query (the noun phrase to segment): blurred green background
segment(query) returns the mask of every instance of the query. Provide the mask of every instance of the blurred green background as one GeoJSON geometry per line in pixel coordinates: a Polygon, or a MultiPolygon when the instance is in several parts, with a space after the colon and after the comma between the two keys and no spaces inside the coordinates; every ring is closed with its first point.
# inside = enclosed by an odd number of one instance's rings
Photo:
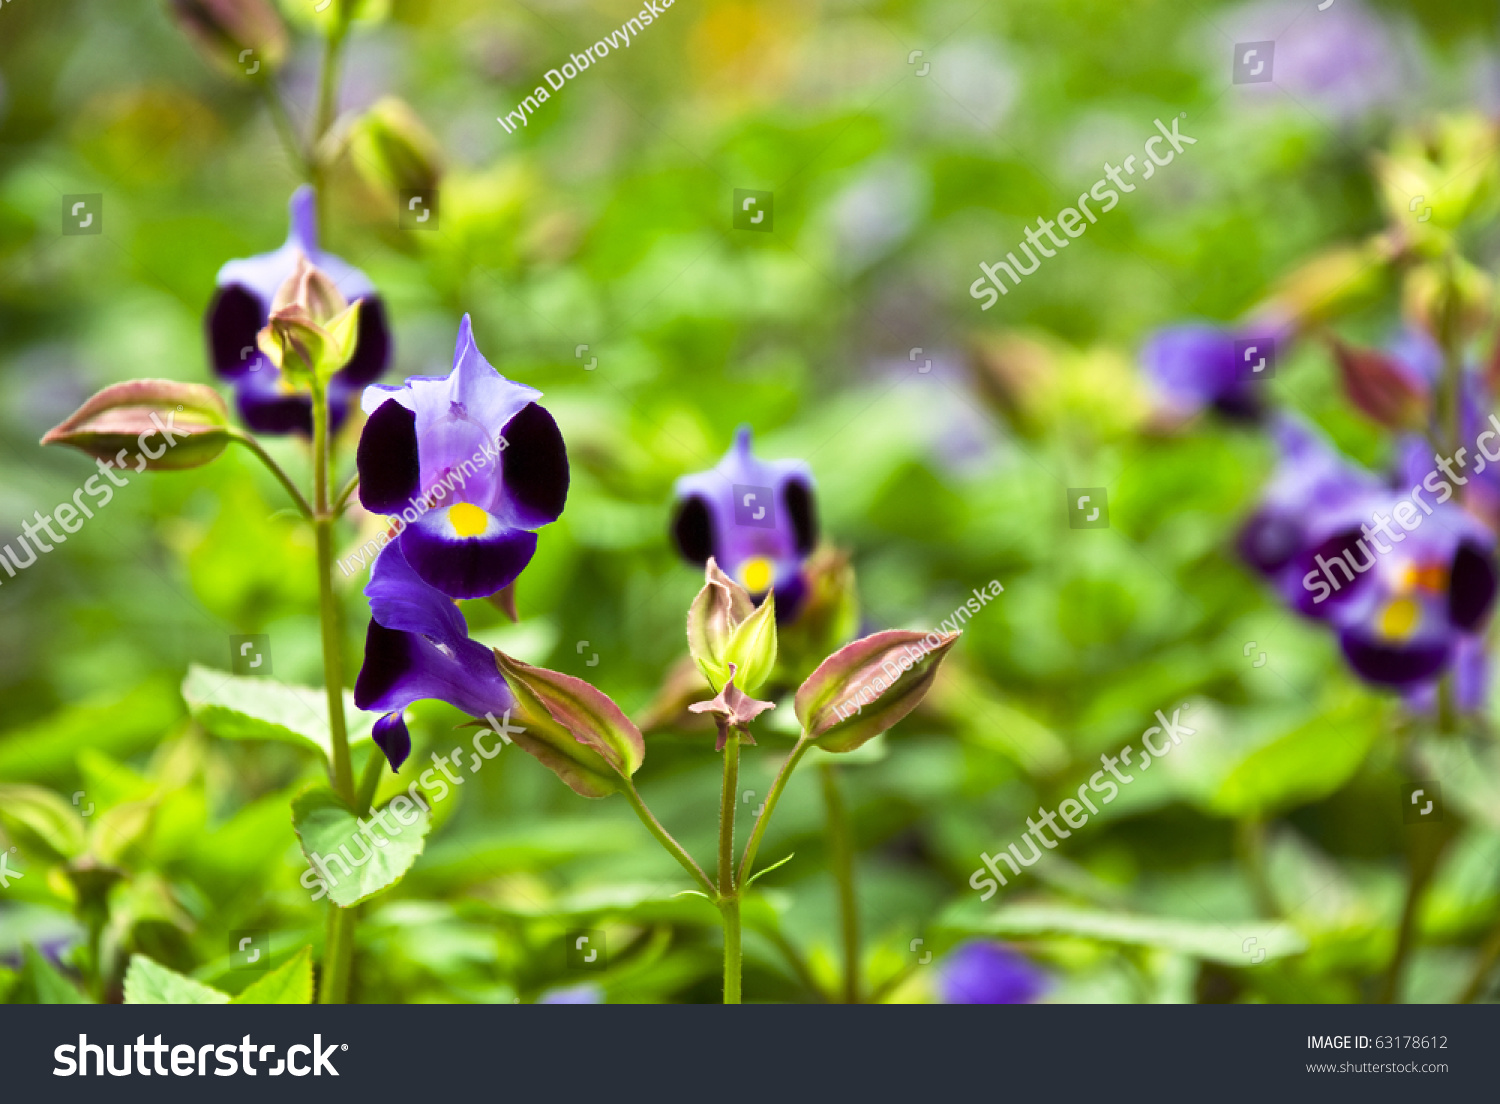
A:
{"type": "MultiPolygon", "coordinates": [[[[992,578],[1006,588],[970,625],[929,704],[842,772],[854,818],[868,986],[886,999],[932,1000],[942,950],[978,931],[1007,937],[1049,972],[1051,999],[1340,1001],[1372,998],[1392,949],[1410,855],[1388,699],[1356,685],[1327,636],[1298,622],[1236,561],[1231,541],[1272,460],[1259,435],[1206,422],[1171,436],[1154,432],[1134,353],[1152,328],[1187,317],[1233,320],[1306,256],[1380,228],[1368,161],[1394,128],[1446,110],[1500,107],[1494,5],[1476,0],[1367,5],[948,1],[680,0],[634,42],[566,84],[514,135],[497,123],[554,67],[637,11],[635,2],[388,0],[354,25],[337,135],[386,95],[405,99],[442,149],[440,227],[400,231],[395,195],[351,147],[330,180],[324,245],[366,271],[385,297],[396,334],[395,378],[447,372],[459,316],[472,312],[479,346],[504,375],[541,388],[569,443],[572,494],[518,585],[519,625],[484,603],[464,604],[473,632],[531,662],[587,677],[638,716],[685,647],[682,617],[701,580],[667,541],[673,480],[713,465],[747,422],[761,456],[810,462],[825,539],[852,555],[866,628],[933,626],[992,578]],[[1148,726],[1190,700],[1197,734],[1084,830],[983,906],[968,874],[1148,726]],[[966,293],[980,262],[997,259],[1175,115],[1197,142],[987,313],[966,293]],[[1276,39],[1276,85],[1231,85],[1233,43],[1276,39]],[[1067,487],[1107,487],[1110,529],[1069,529],[1067,487]],[[731,229],[734,188],[774,192],[772,233],[731,229]],[[1252,965],[1242,936],[1270,929],[1294,952],[1252,965]]],[[[40,784],[105,809],[146,798],[152,820],[122,860],[132,875],[111,900],[110,944],[236,991],[228,933],[269,928],[275,961],[322,939],[323,907],[308,901],[287,802],[320,772],[286,745],[213,739],[188,720],[178,689],[189,662],[227,669],[230,634],[268,633],[278,680],[321,684],[312,539],[264,471],[238,450],[194,472],[137,476],[82,530],[0,590],[0,782],[40,784]]],[[[158,2],[10,0],[0,17],[0,541],[71,494],[94,469],[80,454],[39,448],[38,437],[104,384],[145,375],[210,383],[201,322],[221,263],[279,246],[297,174],[249,77],[205,61],[158,2]],[[62,195],[103,193],[102,234],[62,236],[62,195]]],[[[447,802],[412,874],[365,909],[355,994],[366,1001],[510,1001],[590,982],[610,1001],[718,999],[718,917],[684,883],[618,798],[588,803],[512,749],[447,802]],[[609,969],[586,975],[564,968],[564,931],[606,931],[609,969]]],[[[795,859],[765,879],[746,941],[748,998],[806,1000],[835,980],[837,927],[816,771],[795,778],[761,857],[795,859]]],[[[1451,843],[1423,911],[1405,999],[1452,1000],[1500,903],[1500,784],[1492,764],[1444,768],[1451,843]]],[[[651,734],[641,791],[701,861],[713,854],[719,764],[703,731],[651,734]]],[[[20,947],[36,943],[66,962],[76,934],[66,883],[21,849],[10,862],[29,875],[0,894],[0,989],[35,999],[20,947]]],[[[1308,347],[1282,366],[1274,387],[1362,460],[1381,456],[1380,438],[1342,403],[1327,357],[1308,347]]],[[[297,128],[309,125],[320,48],[309,3],[282,2],[294,43],[279,78],[297,128]]],[[[763,794],[792,739],[773,722],[743,762],[741,787],[763,794]]],[[[462,717],[428,702],[416,709],[417,773],[462,717]]],[[[362,580],[343,579],[351,671],[364,643],[362,580]]],[[[304,477],[306,446],[284,439],[271,450],[304,477]]],[[[374,531],[363,516],[342,533],[345,555],[374,531]]],[[[353,427],[341,439],[341,472],[352,468],[353,427]]]]}

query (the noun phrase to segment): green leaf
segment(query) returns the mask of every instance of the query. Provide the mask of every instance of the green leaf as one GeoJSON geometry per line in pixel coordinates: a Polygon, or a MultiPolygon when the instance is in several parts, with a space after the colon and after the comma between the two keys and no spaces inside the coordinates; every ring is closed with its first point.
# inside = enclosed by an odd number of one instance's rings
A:
{"type": "Polygon", "coordinates": [[[92,1003],[44,956],[28,945],[24,949],[24,960],[23,975],[33,991],[37,1004],[85,1004],[92,1003]]]}
{"type": "Polygon", "coordinates": [[[1316,716],[1250,753],[1224,777],[1210,803],[1214,810],[1228,816],[1260,816],[1319,800],[1340,789],[1359,768],[1382,727],[1382,707],[1363,695],[1316,716]]]}
{"type": "MultiPolygon", "coordinates": [[[[211,733],[222,738],[278,740],[317,750],[330,759],[332,744],[328,721],[326,695],[322,689],[291,686],[270,680],[238,676],[193,664],[182,686],[182,695],[193,717],[211,733]]],[[[369,737],[376,716],[355,708],[351,693],[344,691],[345,712],[350,744],[369,737]]]]}
{"type": "Polygon", "coordinates": [[[128,1005],[156,1004],[199,1005],[227,1004],[229,1000],[228,995],[165,967],[142,955],[136,954],[131,957],[124,984],[124,1003],[128,1005]]]}
{"type": "Polygon", "coordinates": [[[753,613],[736,627],[724,653],[724,662],[737,668],[736,682],[743,693],[752,694],[759,690],[770,676],[776,665],[778,640],[775,617],[775,595],[771,592],[753,613]]]}
{"type": "Polygon", "coordinates": [[[30,785],[0,785],[0,821],[24,848],[45,853],[53,860],[75,858],[82,852],[85,840],[84,822],[78,809],[50,790],[30,785]]]}
{"type": "Polygon", "coordinates": [[[963,933],[1007,937],[1064,936],[1082,938],[1110,944],[1157,947],[1230,966],[1245,966],[1302,952],[1308,947],[1305,937],[1287,925],[1251,920],[1217,924],[1200,924],[1176,919],[1054,906],[1017,905],[994,910],[981,910],[970,904],[953,907],[940,918],[941,927],[963,933]]]}
{"type": "Polygon", "coordinates": [[[100,460],[115,461],[121,451],[128,453],[128,467],[143,463],[146,470],[179,470],[200,466],[218,458],[230,441],[227,406],[216,390],[206,385],[159,379],[138,379],[112,384],[89,398],[84,405],[42,437],[42,445],[68,445],[100,460]]]}
{"type": "Polygon", "coordinates": [[[399,794],[392,802],[400,808],[373,814],[364,822],[368,832],[362,831],[352,809],[332,791],[321,786],[300,794],[292,804],[293,824],[310,865],[322,879],[330,896],[340,907],[349,908],[394,884],[404,876],[422,852],[430,824],[428,811],[399,794]],[[404,823],[405,816],[414,818],[410,824],[404,823]]]}
{"type": "Polygon", "coordinates": [[[254,982],[229,1002],[233,1004],[311,1004],[313,997],[313,973],[311,948],[305,945],[292,958],[270,973],[254,982]]]}

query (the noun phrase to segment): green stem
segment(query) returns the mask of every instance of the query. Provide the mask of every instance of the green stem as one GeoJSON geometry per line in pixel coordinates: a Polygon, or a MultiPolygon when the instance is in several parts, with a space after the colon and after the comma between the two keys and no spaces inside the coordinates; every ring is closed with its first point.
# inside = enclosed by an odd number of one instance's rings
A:
{"type": "Polygon", "coordinates": [[[313,518],[313,509],[291,478],[269,454],[254,436],[235,428],[228,429],[231,438],[252,452],[278,480],[293,500],[303,517],[310,520],[313,518]]]}
{"type": "Polygon", "coordinates": [[[312,182],[315,188],[320,232],[326,233],[326,180],[328,167],[323,142],[334,121],[337,109],[338,74],[342,52],[349,27],[348,2],[339,0],[339,6],[325,42],[320,77],[315,121],[309,145],[309,159],[312,182]]]}
{"type": "Polygon", "coordinates": [[[811,740],[804,734],[787,758],[773,783],[761,814],[757,819],[747,844],[739,869],[738,884],[745,885],[752,870],[755,857],[776,805],[794,769],[802,757],[812,745],[811,740]]]}
{"type": "Polygon", "coordinates": [[[359,475],[357,471],[348,481],[335,500],[332,507],[332,512],[335,517],[340,517],[344,512],[351,497],[359,485],[359,475]]]}
{"type": "Polygon", "coordinates": [[[1276,917],[1280,915],[1280,909],[1267,871],[1266,852],[1267,848],[1266,829],[1265,823],[1252,815],[1239,820],[1236,829],[1236,842],[1250,882],[1250,887],[1259,912],[1265,917],[1276,917]]]}
{"type": "Polygon", "coordinates": [[[718,858],[718,882],[721,912],[724,928],[724,1004],[740,1003],[742,964],[739,897],[735,885],[734,854],[734,831],[737,802],[740,738],[738,729],[730,727],[725,738],[718,858]]]}
{"type": "Polygon", "coordinates": [[[371,808],[375,794],[387,763],[385,756],[377,745],[372,744],[370,756],[365,765],[356,795],[355,808],[356,814],[360,817],[367,815],[371,808]]]}
{"type": "Polygon", "coordinates": [[[860,1003],[860,943],[859,920],[855,890],[854,847],[847,809],[840,790],[835,766],[825,762],[821,768],[831,869],[837,885],[844,959],[843,1002],[851,1004],[860,1003]]]}
{"type": "Polygon", "coordinates": [[[644,804],[632,780],[627,777],[623,779],[624,785],[623,791],[641,821],[658,841],[684,868],[711,900],[717,901],[718,897],[716,887],[681,844],[676,841],[644,804]]]}
{"type": "Polygon", "coordinates": [[[1483,994],[1489,975],[1500,955],[1500,921],[1490,932],[1481,946],[1474,969],[1462,994],[1458,999],[1458,1003],[1473,1003],[1483,994]]]}
{"type": "Polygon", "coordinates": [[[256,84],[281,141],[298,172],[306,178],[311,177],[311,166],[306,152],[303,148],[274,83],[268,75],[261,75],[256,80],[256,84]]]}
{"type": "Polygon", "coordinates": [[[724,933],[724,994],[723,1003],[727,1005],[741,1003],[741,969],[742,961],[740,897],[736,894],[723,899],[720,904],[724,933]]]}
{"type": "MultiPolygon", "coordinates": [[[[325,685],[332,756],[332,778],[335,791],[352,807],[357,803],[345,722],[343,694],[342,620],[333,582],[333,517],[329,511],[328,485],[329,455],[329,405],[325,388],[316,381],[313,387],[314,530],[316,543],[325,685]]],[[[341,909],[330,900],[330,915],[320,1000],[324,1003],[345,1003],[348,994],[354,948],[356,913],[351,909],[341,909]]]]}

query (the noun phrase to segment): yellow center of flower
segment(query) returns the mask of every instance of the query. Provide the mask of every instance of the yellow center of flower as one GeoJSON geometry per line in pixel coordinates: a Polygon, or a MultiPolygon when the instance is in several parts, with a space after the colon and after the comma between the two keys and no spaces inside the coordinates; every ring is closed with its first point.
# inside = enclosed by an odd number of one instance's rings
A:
{"type": "Polygon", "coordinates": [[[448,509],[447,518],[455,533],[462,538],[469,538],[483,534],[488,527],[489,515],[482,509],[470,503],[458,503],[448,509]]]}
{"type": "Polygon", "coordinates": [[[1387,639],[1404,640],[1414,631],[1420,618],[1420,608],[1417,602],[1409,598],[1400,598],[1389,603],[1381,613],[1378,624],[1379,633],[1387,639]]]}
{"type": "Polygon", "coordinates": [[[754,557],[743,564],[741,568],[741,580],[746,589],[752,593],[760,593],[768,590],[774,580],[774,566],[771,561],[763,557],[754,557]]]}

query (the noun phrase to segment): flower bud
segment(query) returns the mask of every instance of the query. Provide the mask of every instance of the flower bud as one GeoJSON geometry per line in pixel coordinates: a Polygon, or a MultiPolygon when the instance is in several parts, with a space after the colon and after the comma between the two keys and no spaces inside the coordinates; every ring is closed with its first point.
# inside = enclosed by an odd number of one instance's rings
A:
{"type": "Polygon", "coordinates": [[[285,57],[288,41],[286,29],[270,0],[170,0],[171,9],[177,22],[206,56],[226,70],[253,75],[263,69],[276,68],[285,57]]]}
{"type": "Polygon", "coordinates": [[[346,364],[353,354],[358,334],[359,300],[350,305],[332,280],[301,255],[295,270],[282,285],[273,300],[268,323],[257,336],[257,344],[277,368],[295,382],[308,383],[313,376],[324,382],[346,364]]]}
{"type": "Polygon", "coordinates": [[[120,467],[130,466],[136,470],[180,470],[204,465],[217,458],[230,442],[227,406],[217,392],[205,385],[144,378],[110,385],[87,400],[79,409],[43,436],[42,445],[65,445],[120,467]]]}
{"type": "Polygon", "coordinates": [[[728,680],[727,650],[737,627],[754,613],[755,606],[747,591],[719,568],[714,558],[710,556],[705,567],[706,583],[690,607],[687,622],[687,632],[690,651],[700,670],[717,692],[728,680]]]}
{"type": "Polygon", "coordinates": [[[607,696],[581,679],[521,663],[496,649],[494,653],[499,669],[525,714],[525,732],[512,734],[515,743],[552,770],[578,794],[599,798],[620,788],[618,779],[631,777],[644,761],[645,745],[640,731],[607,696]]]}
{"type": "Polygon", "coordinates": [[[387,95],[379,100],[354,124],[350,137],[350,150],[355,167],[371,186],[398,194],[404,191],[429,191],[435,188],[443,174],[440,145],[415,112],[404,100],[387,95]]]}
{"type": "Polygon", "coordinates": [[[1493,123],[1479,115],[1445,116],[1428,133],[1405,132],[1394,140],[1389,153],[1375,158],[1375,173],[1390,220],[1410,233],[1418,250],[1431,254],[1440,250],[1447,234],[1491,206],[1496,194],[1496,129],[1493,123]]]}
{"type": "Polygon", "coordinates": [[[1395,359],[1377,350],[1351,346],[1333,338],[1332,345],[1348,397],[1355,406],[1378,423],[1389,428],[1418,428],[1425,422],[1429,404],[1428,389],[1395,359]]]}
{"type": "Polygon", "coordinates": [[[1402,286],[1402,310],[1407,320],[1441,341],[1445,330],[1450,324],[1456,325],[1459,336],[1466,338],[1472,337],[1486,327],[1490,319],[1494,287],[1488,275],[1459,256],[1453,256],[1448,263],[1452,265],[1447,276],[1437,264],[1427,263],[1416,265],[1407,274],[1402,286]]]}
{"type": "Polygon", "coordinates": [[[825,660],[800,687],[794,700],[795,712],[806,734],[818,747],[830,752],[849,752],[895,725],[917,706],[928,691],[942,660],[961,634],[894,630],[874,634],[849,644],[825,660]]]}

